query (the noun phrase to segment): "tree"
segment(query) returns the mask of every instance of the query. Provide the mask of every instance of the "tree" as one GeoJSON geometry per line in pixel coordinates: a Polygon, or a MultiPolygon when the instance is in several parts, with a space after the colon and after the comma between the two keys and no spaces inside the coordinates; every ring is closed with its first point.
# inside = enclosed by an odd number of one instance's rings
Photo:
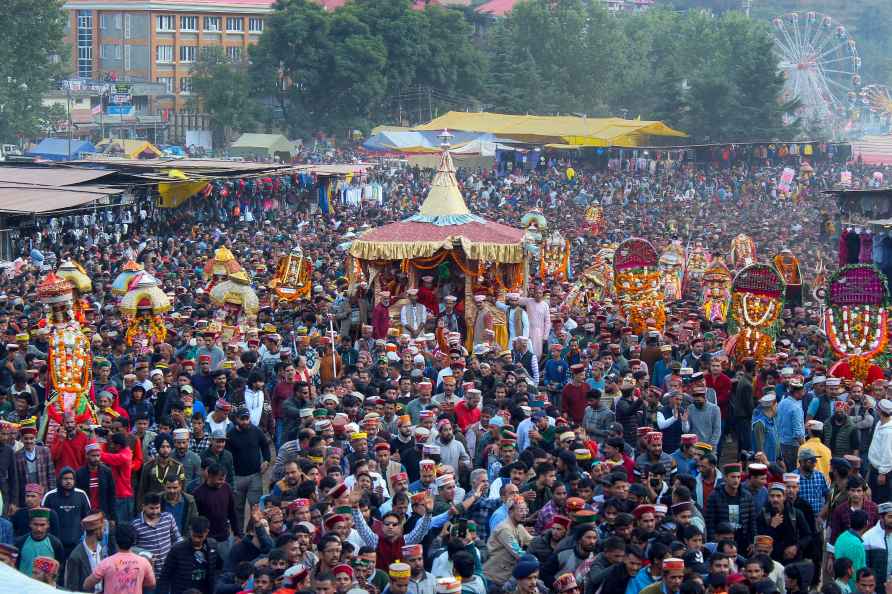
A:
{"type": "Polygon", "coordinates": [[[5,0],[0,16],[0,24],[4,31],[4,40],[0,47],[0,140],[7,142],[14,140],[17,135],[35,139],[48,116],[47,110],[40,100],[64,72],[60,57],[64,49],[63,42],[65,19],[61,0],[5,0]]]}
{"type": "Polygon", "coordinates": [[[328,122],[324,118],[329,97],[325,85],[326,78],[330,70],[331,46],[329,36],[329,16],[318,3],[307,0],[278,0],[273,13],[267,20],[263,33],[257,45],[249,49],[252,65],[251,72],[253,92],[259,97],[270,98],[280,106],[289,136],[295,137],[327,128],[328,122]]]}
{"type": "Polygon", "coordinates": [[[396,96],[414,87],[433,88],[429,95],[435,103],[464,94],[478,93],[483,87],[485,61],[483,53],[472,44],[472,29],[461,11],[435,6],[419,11],[413,9],[409,0],[353,0],[334,12],[326,12],[311,0],[279,0],[259,42],[251,51],[253,91],[257,95],[275,101],[280,107],[289,130],[294,135],[304,135],[321,129],[343,132],[353,128],[368,129],[383,121],[393,121],[399,111],[396,96]]]}
{"type": "Polygon", "coordinates": [[[234,63],[227,58],[222,47],[203,47],[192,69],[193,105],[211,116],[215,145],[220,146],[226,144],[230,131],[250,129],[257,121],[258,105],[249,92],[250,82],[245,63],[234,63]]]}

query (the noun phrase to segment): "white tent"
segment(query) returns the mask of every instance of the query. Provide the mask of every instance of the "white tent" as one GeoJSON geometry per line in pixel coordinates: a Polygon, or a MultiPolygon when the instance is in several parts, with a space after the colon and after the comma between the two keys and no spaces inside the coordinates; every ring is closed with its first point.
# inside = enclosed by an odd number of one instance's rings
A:
{"type": "Polygon", "coordinates": [[[53,594],[58,593],[60,589],[53,588],[47,585],[37,581],[12,568],[5,564],[0,563],[0,594],[53,594]]]}

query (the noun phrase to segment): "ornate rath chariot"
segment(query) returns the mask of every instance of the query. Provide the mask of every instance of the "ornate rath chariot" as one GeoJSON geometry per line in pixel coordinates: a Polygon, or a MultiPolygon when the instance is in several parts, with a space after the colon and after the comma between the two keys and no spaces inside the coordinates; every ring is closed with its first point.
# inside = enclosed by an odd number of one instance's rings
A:
{"type": "Polygon", "coordinates": [[[729,322],[729,338],[724,350],[739,360],[746,358],[754,358],[759,364],[774,351],[780,316],[784,301],[784,281],[778,272],[771,265],[758,263],[746,267],[735,276],[732,284],[731,307],[731,318],[729,322]]]}
{"type": "Polygon", "coordinates": [[[824,325],[829,344],[840,359],[830,369],[831,376],[854,379],[866,384],[883,378],[882,369],[871,361],[884,351],[888,338],[888,308],[889,292],[886,278],[874,265],[854,264],[842,268],[828,279],[825,301],[824,325]]]}
{"type": "Polygon", "coordinates": [[[167,330],[162,315],[171,309],[171,302],[166,293],[161,289],[159,281],[153,276],[147,272],[141,272],[131,279],[127,292],[122,299],[119,308],[122,315],[129,322],[125,337],[126,344],[141,354],[150,353],[155,345],[165,342],[167,335],[167,330]]]}
{"type": "Polygon", "coordinates": [[[726,322],[731,296],[730,290],[732,279],[731,273],[721,257],[715,257],[704,272],[702,278],[702,310],[707,320],[713,323],[721,324],[726,322]]]}
{"type": "Polygon", "coordinates": [[[651,326],[660,331],[664,330],[666,318],[664,299],[661,283],[661,274],[657,252],[649,241],[639,238],[631,238],[622,242],[616,249],[613,262],[615,291],[620,304],[621,312],[632,328],[634,333],[640,336],[651,326]]]}
{"type": "Polygon", "coordinates": [[[69,281],[50,272],[37,288],[38,297],[48,308],[47,317],[39,323],[47,331],[48,351],[47,362],[50,394],[42,421],[41,431],[46,441],[51,441],[66,415],[72,415],[77,423],[96,422],[95,411],[89,395],[92,385],[92,360],[90,342],[83,332],[74,312],[74,287],[69,281]]]}
{"type": "Polygon", "coordinates": [[[311,292],[313,267],[311,261],[305,257],[300,247],[296,245],[290,253],[280,258],[277,267],[276,273],[267,285],[273,292],[277,299],[282,302],[292,302],[308,298],[311,292]]]}
{"type": "Polygon", "coordinates": [[[731,241],[730,260],[730,264],[733,269],[737,270],[741,270],[745,267],[756,263],[756,249],[755,242],[747,235],[743,234],[739,234],[731,241]]]}

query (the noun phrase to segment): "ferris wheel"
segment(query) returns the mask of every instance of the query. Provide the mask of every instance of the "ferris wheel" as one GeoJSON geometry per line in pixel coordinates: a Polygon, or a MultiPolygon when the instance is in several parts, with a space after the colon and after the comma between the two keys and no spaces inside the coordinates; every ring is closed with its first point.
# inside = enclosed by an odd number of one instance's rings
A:
{"type": "Polygon", "coordinates": [[[792,12],[773,19],[775,48],[779,56],[779,68],[785,75],[784,101],[798,100],[799,106],[794,115],[808,120],[821,121],[845,119],[850,111],[859,104],[861,81],[860,73],[861,63],[855,42],[844,26],[833,21],[832,17],[812,11],[804,13],[792,12]]]}
{"type": "Polygon", "coordinates": [[[861,104],[861,114],[862,126],[866,132],[885,132],[892,123],[892,89],[885,85],[873,84],[863,86],[860,92],[861,104]]]}

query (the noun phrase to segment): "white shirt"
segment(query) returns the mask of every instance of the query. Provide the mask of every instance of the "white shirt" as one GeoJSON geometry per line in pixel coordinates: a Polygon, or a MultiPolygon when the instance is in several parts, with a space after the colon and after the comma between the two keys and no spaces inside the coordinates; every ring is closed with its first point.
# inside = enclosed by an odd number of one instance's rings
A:
{"type": "Polygon", "coordinates": [[[892,420],[878,424],[871,442],[868,453],[868,458],[871,465],[881,474],[886,474],[892,471],[892,420]]]}
{"type": "Polygon", "coordinates": [[[259,426],[263,409],[264,395],[262,389],[257,391],[246,387],[245,392],[245,405],[249,410],[251,423],[255,426],[259,426]]]}

